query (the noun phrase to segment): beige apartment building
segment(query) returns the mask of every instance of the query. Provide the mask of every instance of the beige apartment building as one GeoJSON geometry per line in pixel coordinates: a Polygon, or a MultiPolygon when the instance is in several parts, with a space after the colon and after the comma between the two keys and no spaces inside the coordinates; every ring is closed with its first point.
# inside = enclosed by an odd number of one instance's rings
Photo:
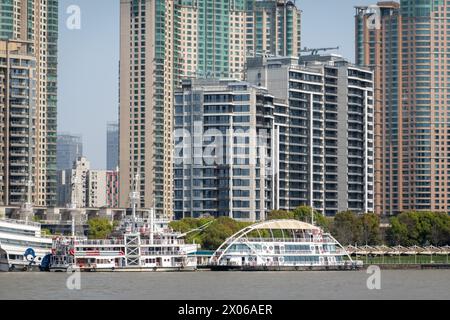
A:
{"type": "MultiPolygon", "coordinates": [[[[7,43],[13,46],[18,43],[27,44],[24,55],[21,59],[22,63],[26,60],[34,60],[34,72],[33,79],[29,78],[30,86],[23,86],[19,89],[24,91],[33,87],[34,110],[32,128],[28,128],[32,134],[33,150],[27,149],[34,162],[32,165],[33,195],[34,204],[38,206],[54,206],[56,202],[56,167],[57,95],[57,51],[58,29],[58,0],[37,0],[33,1],[21,0],[4,0],[2,4],[0,15],[0,36],[2,40],[2,55],[8,55],[7,51],[12,49],[7,43]]],[[[8,194],[9,199],[2,198],[4,203],[18,202],[21,185],[15,185],[9,190],[17,190],[15,195],[8,194]]],[[[15,98],[10,96],[3,104],[4,110],[16,107],[15,98]]],[[[15,125],[24,120],[15,120],[11,118],[8,126],[15,125]]],[[[2,165],[12,170],[7,163],[2,165]]],[[[10,94],[14,94],[14,90],[11,90],[10,94]]],[[[8,161],[3,157],[3,162],[8,161]]],[[[19,98],[25,98],[22,94],[19,98]]]]}
{"type": "Polygon", "coordinates": [[[448,44],[450,40],[450,25],[447,18],[450,13],[450,5],[448,1],[403,1],[399,2],[385,1],[372,6],[356,6],[356,59],[358,64],[369,66],[375,70],[375,130],[376,134],[375,145],[376,164],[375,213],[390,215],[409,210],[426,211],[450,212],[450,97],[449,93],[450,77],[450,59],[448,53],[448,44]]]}

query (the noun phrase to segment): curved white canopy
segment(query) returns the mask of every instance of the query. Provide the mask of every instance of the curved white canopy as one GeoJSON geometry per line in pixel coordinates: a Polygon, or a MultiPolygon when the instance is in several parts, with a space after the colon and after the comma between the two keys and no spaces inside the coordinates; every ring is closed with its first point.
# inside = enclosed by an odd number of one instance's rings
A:
{"type": "Polygon", "coordinates": [[[296,220],[268,220],[251,226],[251,229],[255,230],[270,229],[275,230],[279,229],[288,230],[319,230],[320,228],[316,226],[312,225],[308,223],[296,220]]]}

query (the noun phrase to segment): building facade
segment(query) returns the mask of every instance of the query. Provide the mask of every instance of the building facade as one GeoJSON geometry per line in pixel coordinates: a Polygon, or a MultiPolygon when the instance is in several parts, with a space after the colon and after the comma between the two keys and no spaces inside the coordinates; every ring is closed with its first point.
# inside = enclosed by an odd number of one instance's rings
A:
{"type": "Polygon", "coordinates": [[[79,157],[73,164],[72,169],[58,171],[58,207],[65,207],[69,205],[75,206],[79,208],[84,208],[88,202],[88,182],[90,167],[90,162],[84,157],[79,157]]]}
{"type": "Polygon", "coordinates": [[[225,216],[244,221],[264,220],[269,211],[273,209],[273,169],[271,136],[273,123],[273,97],[268,95],[266,91],[243,82],[211,80],[190,80],[184,82],[183,88],[176,92],[175,117],[175,164],[174,168],[175,180],[175,199],[174,210],[176,219],[209,215],[217,217],[225,216]]]}
{"type": "Polygon", "coordinates": [[[260,1],[249,1],[246,19],[246,37],[247,55],[252,56],[268,55],[277,56],[292,56],[299,57],[301,48],[301,11],[292,1],[280,0],[264,0],[260,1]]]}
{"type": "Polygon", "coordinates": [[[372,67],[375,71],[376,93],[376,147],[376,176],[377,186],[376,213],[390,215],[409,210],[450,212],[450,148],[447,143],[450,138],[449,124],[450,120],[448,88],[450,79],[447,75],[450,67],[446,52],[449,39],[446,34],[449,24],[446,18],[450,11],[450,4],[446,1],[412,1],[404,0],[399,3],[391,2],[380,2],[372,7],[364,6],[356,8],[356,55],[358,64],[372,67]]]}
{"type": "Polygon", "coordinates": [[[106,207],[108,202],[107,197],[107,171],[103,170],[89,170],[88,175],[87,182],[86,180],[87,186],[87,191],[86,208],[97,208],[106,207]]]}
{"type": "Polygon", "coordinates": [[[57,171],[62,170],[71,169],[75,161],[79,158],[83,156],[83,146],[82,137],[79,135],[75,135],[63,133],[58,135],[57,140],[57,171]]]}
{"type": "MultiPolygon", "coordinates": [[[[128,196],[135,176],[138,172],[140,176],[139,192],[143,195],[139,206],[143,208],[155,207],[158,214],[164,214],[169,217],[173,214],[173,130],[174,90],[180,87],[183,78],[230,78],[241,79],[245,77],[246,56],[249,51],[246,38],[249,31],[245,26],[254,0],[223,1],[205,0],[164,1],[160,0],[121,0],[121,51],[120,74],[120,135],[119,168],[120,176],[120,203],[124,208],[129,205],[128,196]]],[[[288,18],[282,24],[278,31],[299,34],[299,20],[288,18]]],[[[284,37],[277,33],[276,38],[295,43],[298,39],[296,35],[284,37]]],[[[298,13],[298,11],[289,9],[285,11],[298,13]]]]}
{"type": "Polygon", "coordinates": [[[118,190],[119,186],[118,179],[118,172],[105,170],[91,170],[90,163],[85,157],[79,157],[74,163],[72,169],[58,171],[58,207],[76,206],[78,208],[101,208],[106,207],[111,208],[115,208],[119,207],[118,198],[118,190]]]}
{"type": "Polygon", "coordinates": [[[33,57],[35,61],[35,86],[36,94],[34,135],[35,149],[33,182],[34,186],[33,199],[35,204],[39,206],[54,206],[56,202],[56,164],[57,100],[57,53],[58,31],[58,0],[6,0],[1,2],[0,19],[0,36],[5,40],[26,42],[29,46],[27,54],[33,57]]]}
{"type": "Polygon", "coordinates": [[[274,137],[278,155],[277,172],[274,192],[277,196],[274,209],[292,210],[299,206],[306,205],[330,217],[341,211],[350,210],[360,213],[372,212],[374,204],[374,166],[373,141],[374,137],[373,82],[373,74],[370,70],[352,65],[339,56],[302,56],[300,60],[288,57],[260,58],[249,59],[248,81],[268,89],[269,94],[284,102],[285,107],[279,106],[274,113],[275,120],[274,137]]]}
{"type": "Polygon", "coordinates": [[[36,92],[36,61],[34,56],[28,54],[28,44],[0,41],[0,205],[22,205],[27,199],[29,181],[33,182],[35,157],[35,150],[36,92]]]}
{"type": "Polygon", "coordinates": [[[173,73],[171,63],[173,50],[167,50],[166,56],[166,47],[173,43],[166,38],[166,25],[172,25],[172,15],[165,10],[167,1],[155,0],[121,0],[120,79],[120,144],[119,159],[120,185],[120,206],[129,207],[129,195],[135,174],[140,174],[140,184],[138,189],[142,197],[138,206],[142,208],[150,208],[154,207],[159,214],[164,213],[171,214],[172,199],[171,176],[172,167],[171,150],[172,118],[170,104],[170,94],[166,94],[171,88],[170,80],[173,73]]]}
{"type": "Polygon", "coordinates": [[[112,171],[108,170],[106,173],[106,206],[110,208],[119,208],[119,175],[118,171],[112,171]]]}
{"type": "Polygon", "coordinates": [[[119,126],[118,122],[109,122],[107,125],[107,156],[106,154],[107,162],[107,170],[113,171],[117,170],[119,163],[119,126]]]}

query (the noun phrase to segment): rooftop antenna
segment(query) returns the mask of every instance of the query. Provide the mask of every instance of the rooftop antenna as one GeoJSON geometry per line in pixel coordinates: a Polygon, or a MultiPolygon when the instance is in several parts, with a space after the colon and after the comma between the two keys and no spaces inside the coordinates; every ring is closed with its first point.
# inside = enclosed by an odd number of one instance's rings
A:
{"type": "Polygon", "coordinates": [[[132,232],[135,233],[136,231],[136,212],[137,204],[140,199],[138,188],[139,179],[140,179],[139,173],[136,173],[135,177],[134,178],[134,185],[133,190],[130,194],[130,202],[132,206],[132,221],[133,225],[132,228],[132,232]]]}
{"type": "Polygon", "coordinates": [[[319,48],[309,48],[305,47],[301,50],[298,52],[302,53],[311,52],[311,55],[318,55],[319,51],[324,51],[339,50],[340,48],[338,45],[337,47],[319,48]]]}

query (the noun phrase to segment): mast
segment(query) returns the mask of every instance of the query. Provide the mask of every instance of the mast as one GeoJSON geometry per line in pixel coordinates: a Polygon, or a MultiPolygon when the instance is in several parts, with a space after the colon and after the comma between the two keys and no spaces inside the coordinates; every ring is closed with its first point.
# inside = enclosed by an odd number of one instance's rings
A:
{"type": "Polygon", "coordinates": [[[30,177],[27,183],[27,199],[22,208],[22,212],[25,216],[25,220],[28,221],[31,216],[33,215],[32,200],[32,187],[33,185],[32,178],[30,177]]]}
{"type": "Polygon", "coordinates": [[[133,225],[132,228],[132,233],[135,233],[136,231],[136,213],[137,203],[140,199],[139,193],[138,190],[139,174],[138,172],[135,176],[134,181],[134,185],[133,190],[130,194],[130,202],[132,206],[132,221],[133,225]]]}
{"type": "Polygon", "coordinates": [[[76,237],[75,236],[75,218],[72,214],[71,228],[72,238],[76,237]]]}
{"type": "Polygon", "coordinates": [[[154,245],[154,208],[151,208],[150,211],[150,230],[149,234],[150,240],[150,244],[154,245]]]}

